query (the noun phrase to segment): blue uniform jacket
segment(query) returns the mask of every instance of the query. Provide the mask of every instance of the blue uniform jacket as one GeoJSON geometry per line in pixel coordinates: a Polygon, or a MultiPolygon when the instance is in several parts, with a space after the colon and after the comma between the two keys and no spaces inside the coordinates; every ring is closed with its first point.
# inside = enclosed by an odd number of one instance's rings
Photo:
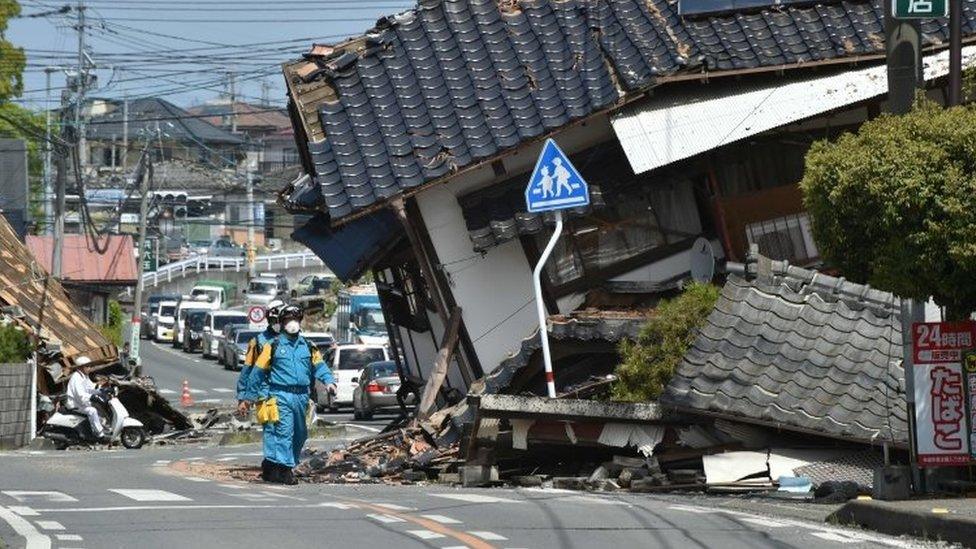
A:
{"type": "Polygon", "coordinates": [[[327,385],[336,382],[332,372],[317,349],[300,335],[293,337],[282,334],[264,343],[255,361],[252,373],[253,389],[257,400],[267,399],[272,390],[301,391],[308,392],[314,378],[327,385]]]}
{"type": "Polygon", "coordinates": [[[237,383],[237,400],[255,401],[253,371],[253,367],[260,351],[264,345],[279,335],[269,327],[249,341],[242,368],[237,383]]]}

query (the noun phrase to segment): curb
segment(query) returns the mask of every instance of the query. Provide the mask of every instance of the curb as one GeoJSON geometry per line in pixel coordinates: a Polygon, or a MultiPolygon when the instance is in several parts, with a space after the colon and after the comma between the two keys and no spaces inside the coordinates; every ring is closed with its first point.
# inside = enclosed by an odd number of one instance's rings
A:
{"type": "Polygon", "coordinates": [[[849,502],[826,518],[828,522],[847,525],[856,525],[882,533],[896,536],[909,535],[925,539],[958,543],[965,547],[976,547],[976,519],[951,514],[927,512],[918,510],[906,509],[897,503],[872,500],[868,501],[857,500],[849,502]]]}

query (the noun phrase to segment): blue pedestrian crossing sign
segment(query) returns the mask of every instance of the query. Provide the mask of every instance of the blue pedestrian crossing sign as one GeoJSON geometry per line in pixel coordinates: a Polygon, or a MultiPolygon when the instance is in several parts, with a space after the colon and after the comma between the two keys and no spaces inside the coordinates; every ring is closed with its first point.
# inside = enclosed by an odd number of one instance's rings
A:
{"type": "Polygon", "coordinates": [[[527,210],[534,213],[586,206],[590,202],[587,184],[565,154],[552,139],[548,139],[543,147],[525,191],[527,210]]]}

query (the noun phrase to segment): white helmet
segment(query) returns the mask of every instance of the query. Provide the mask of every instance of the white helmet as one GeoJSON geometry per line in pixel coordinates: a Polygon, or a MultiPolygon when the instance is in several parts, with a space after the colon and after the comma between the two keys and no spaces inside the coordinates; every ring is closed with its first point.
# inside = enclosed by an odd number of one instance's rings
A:
{"type": "Polygon", "coordinates": [[[80,356],[74,359],[74,365],[77,366],[84,366],[91,363],[92,362],[90,358],[86,356],[80,356]]]}

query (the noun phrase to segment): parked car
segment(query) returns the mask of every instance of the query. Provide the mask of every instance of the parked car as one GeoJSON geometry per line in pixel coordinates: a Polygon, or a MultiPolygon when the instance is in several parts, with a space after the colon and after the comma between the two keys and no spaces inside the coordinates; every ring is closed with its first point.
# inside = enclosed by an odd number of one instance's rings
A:
{"type": "Polygon", "coordinates": [[[175,316],[178,305],[178,301],[174,300],[172,301],[162,301],[159,305],[156,314],[153,318],[152,322],[153,328],[153,339],[158,342],[167,342],[172,341],[175,328],[175,316]]]}
{"type": "Polygon", "coordinates": [[[306,276],[299,280],[291,292],[291,296],[295,297],[311,295],[319,295],[329,289],[336,278],[332,273],[319,273],[306,276]]]}
{"type": "Polygon", "coordinates": [[[235,330],[248,329],[250,324],[227,324],[222,329],[217,340],[218,340],[216,356],[218,364],[224,365],[225,349],[231,339],[232,335],[235,330]]]}
{"type": "Polygon", "coordinates": [[[201,296],[196,299],[184,295],[180,300],[177,306],[175,315],[176,321],[173,328],[173,337],[171,343],[174,348],[178,348],[182,345],[183,341],[187,315],[191,310],[196,311],[207,311],[212,310],[212,306],[207,300],[206,296],[201,296]]]}
{"type": "Polygon", "coordinates": [[[314,345],[322,353],[323,357],[328,357],[335,343],[335,339],[331,334],[324,332],[302,332],[303,337],[314,345]]]}
{"type": "Polygon", "coordinates": [[[214,243],[210,240],[192,240],[189,244],[191,253],[200,254],[208,254],[211,246],[214,243]]]}
{"type": "Polygon", "coordinates": [[[316,402],[319,407],[335,412],[342,406],[351,406],[353,402],[353,392],[358,383],[361,371],[370,363],[390,360],[390,355],[386,347],[378,345],[359,345],[350,344],[334,346],[328,357],[328,361],[336,379],[337,391],[335,396],[330,395],[320,381],[316,380],[316,402]]]}
{"type": "Polygon", "coordinates": [[[284,296],[279,283],[277,279],[264,277],[257,277],[251,279],[245,292],[245,303],[249,305],[259,305],[266,306],[274,300],[284,296]]]}
{"type": "Polygon", "coordinates": [[[237,285],[231,282],[215,280],[199,281],[191,290],[189,294],[192,298],[197,299],[205,298],[213,310],[217,310],[227,306],[236,298],[237,290],[237,285]]]}
{"type": "Polygon", "coordinates": [[[155,332],[154,317],[158,317],[159,308],[159,304],[164,301],[174,301],[178,299],[180,295],[172,294],[155,294],[148,297],[147,301],[140,314],[140,336],[145,339],[153,339],[155,332]]]}
{"type": "Polygon", "coordinates": [[[232,241],[228,238],[222,238],[213,242],[208,249],[207,253],[209,256],[220,257],[244,257],[246,254],[246,250],[241,246],[232,241]]]}
{"type": "Polygon", "coordinates": [[[228,325],[243,324],[248,323],[248,318],[246,313],[239,311],[231,311],[224,310],[220,311],[212,311],[205,315],[203,323],[203,332],[201,345],[203,358],[216,358],[219,344],[219,339],[222,335],[224,326],[228,325]]]}
{"type": "Polygon", "coordinates": [[[202,340],[204,328],[204,321],[209,311],[204,310],[190,309],[187,313],[183,331],[182,332],[181,347],[184,352],[192,353],[202,348],[202,340]]]}
{"type": "Polygon", "coordinates": [[[249,342],[262,331],[242,325],[232,329],[224,346],[224,353],[222,362],[225,369],[234,370],[241,370],[249,342]]]}
{"type": "MultiPolygon", "coordinates": [[[[401,381],[394,361],[373,362],[364,368],[358,378],[353,394],[354,419],[371,419],[376,412],[400,411],[396,396],[396,392],[400,389],[401,381]]],[[[412,392],[404,400],[405,405],[414,404],[414,396],[412,392]]]]}

